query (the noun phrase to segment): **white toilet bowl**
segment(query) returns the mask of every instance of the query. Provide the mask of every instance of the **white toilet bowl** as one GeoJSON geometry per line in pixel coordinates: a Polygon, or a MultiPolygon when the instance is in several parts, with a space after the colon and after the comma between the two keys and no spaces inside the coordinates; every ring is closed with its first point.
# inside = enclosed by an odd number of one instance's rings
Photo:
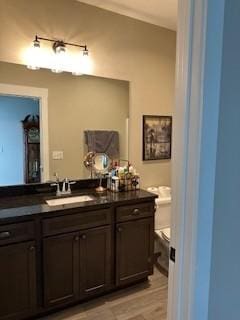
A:
{"type": "Polygon", "coordinates": [[[150,192],[154,193],[158,195],[158,197],[155,201],[156,206],[155,219],[155,231],[159,236],[162,235],[164,239],[170,241],[170,235],[171,213],[171,188],[166,186],[160,186],[158,187],[151,187],[147,189],[150,192]]]}
{"type": "Polygon", "coordinates": [[[160,237],[166,242],[167,242],[168,246],[170,244],[171,234],[171,230],[168,226],[167,228],[159,229],[160,230],[155,230],[155,233],[160,237]]]}
{"type": "Polygon", "coordinates": [[[156,205],[155,220],[155,230],[163,230],[167,228],[170,228],[171,220],[171,188],[169,187],[161,186],[159,187],[158,188],[158,197],[155,201],[156,205]]]}
{"type": "Polygon", "coordinates": [[[155,233],[156,237],[155,242],[155,254],[157,258],[156,264],[160,266],[164,270],[168,271],[169,254],[169,250],[171,235],[171,231],[170,227],[171,221],[171,187],[161,186],[160,187],[154,188],[155,187],[148,188],[148,191],[152,192],[158,195],[158,197],[155,201],[156,205],[155,220],[155,233]]]}

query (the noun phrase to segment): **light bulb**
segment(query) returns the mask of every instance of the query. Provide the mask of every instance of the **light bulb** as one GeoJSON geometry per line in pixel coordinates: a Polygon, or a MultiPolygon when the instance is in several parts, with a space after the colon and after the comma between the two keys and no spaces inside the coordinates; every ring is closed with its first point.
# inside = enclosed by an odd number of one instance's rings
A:
{"type": "Polygon", "coordinates": [[[80,60],[78,54],[77,57],[73,59],[72,60],[72,64],[71,68],[72,70],[72,74],[76,76],[80,76],[83,75],[82,69],[81,58],[80,60]]]}
{"type": "Polygon", "coordinates": [[[55,54],[53,60],[53,65],[52,72],[56,73],[60,73],[64,71],[66,66],[66,50],[65,45],[60,42],[56,42],[53,47],[55,54]]]}
{"type": "Polygon", "coordinates": [[[36,70],[40,69],[41,52],[40,47],[40,41],[36,39],[35,41],[34,39],[33,45],[30,49],[28,53],[28,57],[27,68],[32,70],[36,70]]]}
{"type": "Polygon", "coordinates": [[[77,58],[72,68],[72,74],[75,75],[91,74],[92,70],[92,62],[90,57],[89,56],[89,52],[86,48],[85,50],[81,52],[81,56],[77,58]]]}
{"type": "Polygon", "coordinates": [[[84,50],[83,53],[81,61],[82,59],[82,70],[83,74],[90,74],[92,73],[93,65],[91,58],[89,55],[89,54],[88,50],[84,50]]]}

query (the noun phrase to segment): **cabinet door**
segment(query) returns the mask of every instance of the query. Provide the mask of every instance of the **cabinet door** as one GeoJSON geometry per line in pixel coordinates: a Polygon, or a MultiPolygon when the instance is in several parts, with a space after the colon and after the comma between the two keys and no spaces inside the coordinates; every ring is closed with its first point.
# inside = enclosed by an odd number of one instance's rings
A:
{"type": "Polygon", "coordinates": [[[29,315],[34,312],[36,305],[36,259],[35,242],[30,241],[28,242],[8,245],[0,247],[0,320],[14,319],[18,320],[29,315]]]}
{"type": "Polygon", "coordinates": [[[46,238],[45,237],[43,247],[44,281],[44,302],[46,307],[71,302],[77,299],[79,294],[79,237],[78,233],[72,233],[46,238]]]}
{"type": "Polygon", "coordinates": [[[153,226],[153,218],[143,219],[134,221],[117,224],[116,237],[116,281],[118,286],[127,284],[145,278],[150,274],[152,274],[153,268],[153,237],[154,233],[153,226]]]}
{"type": "Polygon", "coordinates": [[[109,287],[111,280],[111,235],[110,226],[106,226],[87,230],[83,232],[80,236],[80,278],[81,296],[84,297],[88,296],[105,291],[109,287]]]}

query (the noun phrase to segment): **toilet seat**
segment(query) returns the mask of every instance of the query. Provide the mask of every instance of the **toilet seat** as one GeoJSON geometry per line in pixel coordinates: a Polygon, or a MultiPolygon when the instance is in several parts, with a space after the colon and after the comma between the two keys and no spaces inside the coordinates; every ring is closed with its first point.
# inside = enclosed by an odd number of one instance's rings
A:
{"type": "Polygon", "coordinates": [[[165,228],[161,230],[162,237],[168,242],[170,242],[171,236],[171,229],[169,228],[165,228]]]}
{"type": "Polygon", "coordinates": [[[165,241],[169,243],[170,243],[171,235],[171,231],[170,227],[166,227],[168,228],[164,228],[159,230],[155,230],[156,234],[160,237],[165,241]]]}

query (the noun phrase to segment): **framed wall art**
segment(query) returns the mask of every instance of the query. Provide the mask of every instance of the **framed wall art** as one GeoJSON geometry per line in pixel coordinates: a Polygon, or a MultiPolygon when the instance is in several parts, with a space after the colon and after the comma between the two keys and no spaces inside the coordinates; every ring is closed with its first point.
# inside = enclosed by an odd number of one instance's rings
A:
{"type": "Polygon", "coordinates": [[[156,160],[171,159],[171,151],[172,129],[172,116],[162,116],[148,115],[144,115],[143,118],[143,160],[145,161],[152,160],[156,160]]]}

